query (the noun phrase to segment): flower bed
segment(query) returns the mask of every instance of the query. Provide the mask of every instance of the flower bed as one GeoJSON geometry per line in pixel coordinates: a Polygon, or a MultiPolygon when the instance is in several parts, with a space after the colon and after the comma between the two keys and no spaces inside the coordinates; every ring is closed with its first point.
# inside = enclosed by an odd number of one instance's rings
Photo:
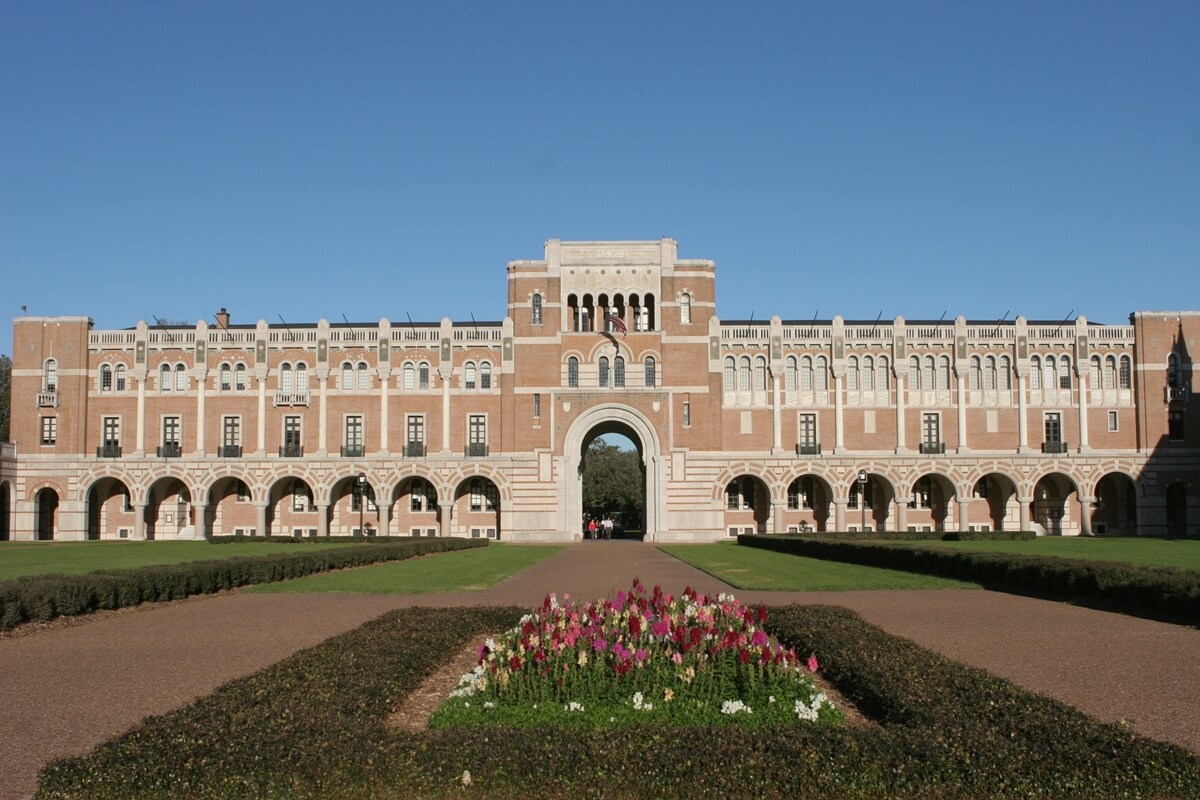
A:
{"type": "Polygon", "coordinates": [[[750,609],[725,594],[710,599],[689,588],[676,598],[656,586],[649,594],[637,579],[629,592],[587,603],[561,605],[555,595],[548,596],[539,610],[526,616],[498,642],[490,638],[478,647],[478,666],[462,676],[458,687],[431,718],[431,728],[465,725],[552,725],[589,728],[635,725],[649,721],[671,725],[706,725],[726,723],[757,725],[803,722],[841,722],[841,715],[815,685],[810,675],[819,667],[814,655],[803,661],[766,632],[767,608],[750,609]]]}

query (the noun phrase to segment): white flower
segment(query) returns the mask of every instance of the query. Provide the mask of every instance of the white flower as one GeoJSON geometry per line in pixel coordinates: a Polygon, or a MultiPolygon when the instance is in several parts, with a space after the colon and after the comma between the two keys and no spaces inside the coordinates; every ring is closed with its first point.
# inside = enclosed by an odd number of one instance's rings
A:
{"type": "Polygon", "coordinates": [[[575,701],[571,701],[566,705],[564,707],[564,711],[573,712],[581,712],[585,710],[585,707],[581,704],[575,701]]]}
{"type": "Polygon", "coordinates": [[[772,695],[768,696],[768,700],[770,704],[774,704],[776,702],[776,698],[772,695]]]}
{"type": "Polygon", "coordinates": [[[494,708],[494,703],[491,701],[485,701],[483,705],[484,709],[489,709],[494,708]]]}
{"type": "Polygon", "coordinates": [[[722,703],[721,713],[728,715],[733,715],[739,713],[753,714],[752,709],[741,700],[727,700],[722,703]]]}
{"type": "Polygon", "coordinates": [[[822,692],[818,692],[814,697],[811,702],[807,704],[800,700],[795,700],[794,709],[799,719],[807,721],[816,721],[818,718],[818,713],[821,707],[829,703],[827,696],[822,692]]]}

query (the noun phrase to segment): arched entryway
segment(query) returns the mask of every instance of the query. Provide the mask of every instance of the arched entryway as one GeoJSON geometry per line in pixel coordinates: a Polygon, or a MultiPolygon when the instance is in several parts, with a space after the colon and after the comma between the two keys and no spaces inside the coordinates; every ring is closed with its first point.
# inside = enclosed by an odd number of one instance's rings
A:
{"type": "Polygon", "coordinates": [[[1133,480],[1123,473],[1110,473],[1103,476],[1097,484],[1095,491],[1095,500],[1091,513],[1091,530],[1094,535],[1135,535],[1137,531],[1137,488],[1133,480]]]}
{"type": "Polygon", "coordinates": [[[454,535],[475,538],[499,539],[501,535],[500,520],[500,494],[497,485],[487,477],[476,475],[464,479],[455,490],[453,517],[454,535]]]}
{"type": "Polygon", "coordinates": [[[957,525],[949,524],[957,496],[955,488],[951,481],[943,475],[935,473],[929,473],[918,478],[913,484],[910,496],[907,502],[907,512],[906,527],[911,530],[933,532],[940,532],[952,529],[957,529],[957,525]]]}
{"type": "Polygon", "coordinates": [[[368,477],[360,473],[339,480],[333,487],[327,514],[327,529],[330,535],[374,536],[379,534],[381,527],[380,513],[376,500],[376,492],[368,477]]]}
{"type": "Polygon", "coordinates": [[[1018,530],[1020,526],[1020,510],[1018,501],[1016,484],[1011,478],[1001,473],[989,473],[979,478],[973,485],[968,510],[968,529],[1001,531],[1008,530],[1018,530]]]}
{"type": "Polygon", "coordinates": [[[892,506],[896,500],[896,490],[890,481],[881,475],[870,473],[864,470],[866,480],[862,484],[857,480],[852,481],[849,488],[846,517],[846,529],[853,531],[889,531],[892,506]]]}
{"type": "Polygon", "coordinates": [[[771,498],[769,489],[766,483],[756,476],[744,474],[733,478],[724,489],[725,507],[723,528],[729,536],[767,533],[771,507],[771,498]]]}
{"type": "Polygon", "coordinates": [[[136,526],[135,513],[129,488],[120,479],[106,477],[98,480],[90,487],[87,497],[87,540],[110,539],[125,539],[132,538],[136,526]]]}
{"type": "Polygon", "coordinates": [[[254,531],[257,521],[257,513],[251,497],[251,490],[244,480],[231,476],[220,479],[213,484],[208,493],[207,514],[203,530],[200,534],[206,536],[236,536],[247,535],[254,531]]]}
{"type": "Polygon", "coordinates": [[[171,477],[158,480],[151,486],[148,494],[146,512],[146,539],[195,538],[195,523],[190,491],[179,479],[171,477]]]}
{"type": "Polygon", "coordinates": [[[584,449],[581,468],[584,520],[591,538],[602,539],[622,538],[641,539],[644,526],[645,488],[645,472],[640,447],[627,435],[611,431],[602,434],[593,429],[594,436],[584,449]]]}
{"type": "Polygon", "coordinates": [[[441,516],[436,487],[428,479],[418,476],[402,479],[394,490],[391,507],[391,535],[405,535],[430,537],[439,535],[441,524],[441,516]]]}
{"type": "Polygon", "coordinates": [[[1077,535],[1080,531],[1077,497],[1077,487],[1071,478],[1061,473],[1052,473],[1041,478],[1034,487],[1033,522],[1036,531],[1039,526],[1045,535],[1077,535]]]}
{"type": "Polygon", "coordinates": [[[790,532],[823,532],[828,530],[830,519],[830,502],[833,496],[832,489],[823,478],[813,475],[803,475],[794,479],[789,485],[787,491],[783,530],[790,532]]]}
{"type": "Polygon", "coordinates": [[[295,537],[303,537],[316,536],[319,529],[318,514],[313,491],[308,482],[301,478],[288,476],[277,480],[272,486],[269,492],[265,518],[265,530],[259,532],[259,535],[289,535],[295,537]]]}
{"type": "Polygon", "coordinates": [[[582,482],[583,466],[586,448],[595,439],[606,434],[617,434],[630,440],[636,448],[644,477],[644,502],[642,518],[643,540],[651,541],[665,531],[665,468],[660,455],[662,451],[656,430],[641,413],[631,407],[616,403],[607,403],[587,409],[572,423],[565,438],[559,481],[559,534],[576,540],[582,536],[584,521],[582,482]]]}
{"type": "Polygon", "coordinates": [[[38,491],[35,496],[36,517],[37,521],[36,538],[40,541],[49,541],[54,539],[57,523],[57,511],[59,503],[59,495],[54,489],[46,487],[38,491]]]}

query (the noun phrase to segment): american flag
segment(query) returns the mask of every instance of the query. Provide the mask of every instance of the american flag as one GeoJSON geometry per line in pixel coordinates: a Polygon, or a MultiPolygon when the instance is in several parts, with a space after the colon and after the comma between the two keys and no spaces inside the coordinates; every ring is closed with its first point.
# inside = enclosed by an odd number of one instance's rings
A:
{"type": "Polygon", "coordinates": [[[604,318],[606,323],[611,324],[612,328],[622,333],[622,335],[627,335],[627,328],[625,323],[621,317],[613,313],[606,313],[604,318]]]}

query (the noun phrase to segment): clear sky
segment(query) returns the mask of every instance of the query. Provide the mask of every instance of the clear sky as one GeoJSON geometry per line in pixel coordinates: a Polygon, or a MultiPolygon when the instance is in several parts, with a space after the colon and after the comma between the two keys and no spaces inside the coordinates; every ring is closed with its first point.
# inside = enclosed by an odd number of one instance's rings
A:
{"type": "Polygon", "coordinates": [[[1085,1],[760,3],[654,2],[235,2],[6,0],[0,4],[0,353],[11,353],[11,316],[90,315],[99,328],[125,328],[144,318],[194,322],[228,306],[235,323],[256,321],[502,319],[506,262],[540,257],[545,239],[677,239],[681,258],[712,258],[718,265],[718,313],[725,318],[954,318],[1087,318],[1121,324],[1132,310],[1200,308],[1200,2],[1085,1]]]}

